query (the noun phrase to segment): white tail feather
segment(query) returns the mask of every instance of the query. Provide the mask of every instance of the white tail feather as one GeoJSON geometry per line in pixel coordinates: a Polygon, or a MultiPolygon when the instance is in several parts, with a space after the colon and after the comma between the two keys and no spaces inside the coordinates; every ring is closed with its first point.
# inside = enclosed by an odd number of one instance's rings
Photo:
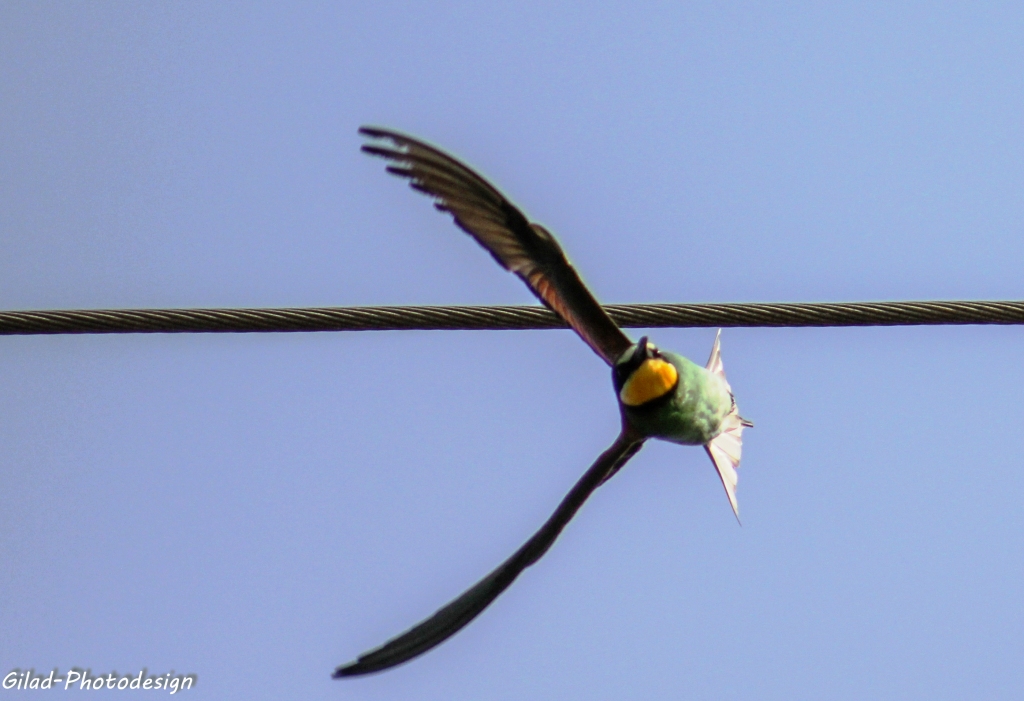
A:
{"type": "MultiPolygon", "coordinates": [[[[740,416],[734,401],[731,410],[723,420],[721,432],[707,444],[705,448],[719,475],[737,520],[739,520],[738,505],[735,492],[738,481],[737,470],[740,464],[742,451],[742,434],[744,427],[753,425],[740,416]]],[[[720,352],[720,329],[715,340],[711,354],[706,367],[710,372],[722,378],[728,387],[720,352]]]]}

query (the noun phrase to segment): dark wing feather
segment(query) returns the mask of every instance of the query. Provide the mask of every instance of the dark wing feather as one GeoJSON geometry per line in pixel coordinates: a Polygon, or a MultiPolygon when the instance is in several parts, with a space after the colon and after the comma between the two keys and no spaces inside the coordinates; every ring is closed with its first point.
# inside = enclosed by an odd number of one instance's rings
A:
{"type": "Polygon", "coordinates": [[[364,152],[390,160],[388,172],[409,179],[413,188],[434,198],[437,209],[451,213],[457,225],[476,239],[505,268],[517,274],[543,303],[561,316],[583,339],[588,345],[611,366],[632,343],[611,319],[585,286],[553,236],[539,225],[533,224],[494,187],[468,167],[431,146],[405,135],[387,130],[362,126],[360,133],[370,138],[390,140],[393,148],[369,144],[362,146],[364,152]]]}
{"type": "Polygon", "coordinates": [[[513,555],[483,579],[456,599],[416,626],[381,646],[360,656],[355,662],[338,667],[332,675],[336,678],[360,675],[384,670],[407,661],[431,649],[461,629],[480,613],[510,585],[523,570],[536,562],[551,546],[565,526],[591,494],[637,452],[644,440],[624,431],[610,448],[601,455],[567,495],[547,522],[513,555]]]}

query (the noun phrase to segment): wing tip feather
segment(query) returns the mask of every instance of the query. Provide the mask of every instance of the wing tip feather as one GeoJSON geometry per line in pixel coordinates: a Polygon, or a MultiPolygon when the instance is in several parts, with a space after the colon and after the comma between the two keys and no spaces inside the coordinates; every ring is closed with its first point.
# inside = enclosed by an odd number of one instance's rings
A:
{"type": "Polygon", "coordinates": [[[393,149],[372,144],[364,144],[360,147],[361,151],[370,155],[391,160],[405,160],[405,153],[393,149]]]}
{"type": "Polygon", "coordinates": [[[396,133],[383,128],[366,125],[363,125],[358,128],[358,134],[371,138],[378,139],[388,138],[392,140],[396,133]]]}

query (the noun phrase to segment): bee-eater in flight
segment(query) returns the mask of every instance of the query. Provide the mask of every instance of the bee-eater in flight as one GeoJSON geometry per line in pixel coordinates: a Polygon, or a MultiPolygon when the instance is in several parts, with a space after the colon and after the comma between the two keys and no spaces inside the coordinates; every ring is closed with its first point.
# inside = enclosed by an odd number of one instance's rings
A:
{"type": "Polygon", "coordinates": [[[433,198],[436,209],[451,214],[456,224],[490,252],[501,266],[519,276],[544,305],[556,312],[610,368],[621,415],[621,433],[571,490],[542,527],[518,551],[470,589],[413,628],[333,672],[336,678],[373,673],[401,664],[429,650],[465,626],[505,590],[521,572],[542,557],[588,497],[634,456],[649,437],[686,445],[703,445],[718,473],[734,513],[739,517],[735,492],[740,461],[743,429],[753,425],[740,416],[720,358],[719,331],[706,366],[702,368],[684,357],[658,348],[645,337],[635,344],[614,323],[581,280],[552,234],[528,218],[480,175],[452,157],[417,139],[386,129],[363,127],[359,132],[375,142],[361,146],[364,152],[390,161],[386,171],[409,180],[411,187],[433,198]]]}

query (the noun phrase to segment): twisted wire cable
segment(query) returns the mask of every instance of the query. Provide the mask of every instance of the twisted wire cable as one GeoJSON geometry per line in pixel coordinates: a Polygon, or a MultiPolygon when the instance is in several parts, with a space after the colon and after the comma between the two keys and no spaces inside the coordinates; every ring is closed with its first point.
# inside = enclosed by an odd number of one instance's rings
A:
{"type": "MultiPolygon", "coordinates": [[[[494,330],[568,328],[553,312],[541,306],[375,306],[357,307],[233,309],[151,309],[20,311],[0,312],[0,335],[139,333],[197,333],[296,332],[359,330],[494,330]]],[[[815,303],[644,304],[604,305],[613,320],[623,328],[689,327],[813,327],[989,324],[1024,324],[1024,301],[921,301],[911,302],[815,303]]]]}

